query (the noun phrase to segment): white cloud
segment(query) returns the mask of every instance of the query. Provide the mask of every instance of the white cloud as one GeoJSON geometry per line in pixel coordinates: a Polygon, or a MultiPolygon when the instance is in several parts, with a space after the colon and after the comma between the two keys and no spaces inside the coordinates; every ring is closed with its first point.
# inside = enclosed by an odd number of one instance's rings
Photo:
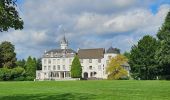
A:
{"type": "Polygon", "coordinates": [[[130,50],[132,43],[136,43],[143,35],[148,34],[155,35],[158,29],[161,25],[167,13],[170,6],[169,4],[164,4],[159,7],[157,12],[153,13],[149,7],[151,4],[156,3],[151,0],[104,0],[106,1],[100,0],[70,0],[66,1],[62,0],[25,0],[21,6],[20,11],[25,23],[24,27],[26,27],[21,31],[11,31],[7,33],[3,33],[0,38],[1,41],[7,40],[12,42],[16,46],[16,50],[19,58],[25,58],[30,55],[40,57],[44,50],[48,50],[52,48],[56,48],[59,46],[58,42],[64,34],[61,27],[62,26],[66,31],[65,35],[72,44],[71,45],[75,51],[78,47],[81,48],[88,48],[103,47],[107,48],[113,45],[113,46],[121,49],[121,51],[130,50]]]}

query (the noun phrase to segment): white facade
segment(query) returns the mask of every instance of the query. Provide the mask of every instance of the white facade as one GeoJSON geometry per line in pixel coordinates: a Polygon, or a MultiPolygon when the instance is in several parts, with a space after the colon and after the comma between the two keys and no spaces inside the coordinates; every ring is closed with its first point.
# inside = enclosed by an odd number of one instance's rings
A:
{"type": "MultiPolygon", "coordinates": [[[[36,73],[36,79],[39,80],[56,80],[67,79],[67,80],[71,79],[70,73],[71,67],[72,62],[76,53],[74,50],[70,49],[68,49],[68,42],[65,38],[65,37],[61,40],[60,44],[60,48],[62,49],[56,49],[45,52],[42,58],[42,70],[37,70],[36,73]]],[[[110,48],[105,52],[106,51],[102,48],[97,48],[99,49],[79,49],[78,52],[77,52],[80,59],[81,64],[82,68],[82,78],[86,78],[84,79],[90,78],[105,79],[107,78],[106,69],[108,63],[110,58],[114,57],[120,52],[115,52],[114,48],[110,48]]],[[[129,74],[129,70],[127,70],[128,72],[129,74]]]]}

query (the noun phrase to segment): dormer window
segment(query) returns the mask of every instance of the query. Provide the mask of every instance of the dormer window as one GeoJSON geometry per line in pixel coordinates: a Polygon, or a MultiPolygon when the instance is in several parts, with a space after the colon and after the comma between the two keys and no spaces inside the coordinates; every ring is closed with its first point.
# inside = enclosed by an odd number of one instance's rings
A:
{"type": "Polygon", "coordinates": [[[48,52],[46,55],[47,56],[49,56],[48,52]]]}

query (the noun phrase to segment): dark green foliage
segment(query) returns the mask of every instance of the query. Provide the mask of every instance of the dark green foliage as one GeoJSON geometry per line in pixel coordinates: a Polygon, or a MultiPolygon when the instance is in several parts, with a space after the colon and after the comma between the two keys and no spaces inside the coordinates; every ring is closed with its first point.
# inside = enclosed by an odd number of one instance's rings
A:
{"type": "Polygon", "coordinates": [[[26,75],[29,80],[32,79],[34,79],[35,78],[36,68],[37,65],[36,60],[35,58],[31,58],[31,56],[29,56],[26,63],[26,70],[25,68],[26,72],[26,75]]]}
{"type": "Polygon", "coordinates": [[[76,55],[73,60],[72,62],[71,69],[71,77],[74,78],[81,78],[82,76],[82,67],[79,60],[78,56],[76,55]]]}
{"type": "MultiPolygon", "coordinates": [[[[21,81],[22,76],[23,78],[25,74],[25,70],[24,69],[20,67],[17,67],[12,69],[4,68],[0,68],[0,80],[6,81],[11,80],[15,80],[20,79],[21,81]]],[[[24,78],[23,79],[24,81],[24,78]]]]}
{"type": "Polygon", "coordinates": [[[169,11],[165,19],[165,21],[160,29],[157,34],[158,39],[162,41],[162,40],[166,41],[170,40],[170,11],[169,11]]]}
{"type": "Polygon", "coordinates": [[[15,61],[16,63],[16,56],[15,49],[14,45],[9,42],[5,41],[1,43],[0,46],[0,56],[1,54],[0,62],[0,66],[10,68],[14,68],[16,65],[15,61]]]}
{"type": "MultiPolygon", "coordinates": [[[[160,43],[160,46],[158,50],[157,51],[157,55],[156,53],[157,62],[158,60],[160,66],[163,70],[161,74],[162,78],[163,76],[168,77],[170,76],[170,12],[168,12],[167,17],[166,15],[165,21],[160,29],[157,34],[158,39],[160,43]]],[[[170,78],[164,78],[166,79],[170,79],[170,78]]]]}
{"type": "Polygon", "coordinates": [[[18,60],[16,63],[16,65],[21,67],[25,69],[25,63],[26,63],[25,59],[21,59],[23,60],[18,60]]]}
{"type": "Polygon", "coordinates": [[[130,52],[126,52],[126,51],[122,54],[128,59],[130,59],[130,52]]]}
{"type": "Polygon", "coordinates": [[[9,28],[14,28],[15,30],[19,29],[23,29],[23,20],[20,18],[18,13],[16,9],[16,1],[18,0],[0,0],[0,32],[7,31],[8,31],[9,28]]]}
{"type": "Polygon", "coordinates": [[[0,80],[2,80],[6,81],[11,79],[11,69],[5,68],[1,68],[0,71],[0,80]]]}
{"type": "Polygon", "coordinates": [[[38,58],[36,62],[37,62],[37,68],[35,69],[39,70],[42,70],[42,65],[41,58],[38,58]]]}
{"type": "Polygon", "coordinates": [[[132,76],[137,79],[137,78],[144,79],[156,79],[156,77],[158,74],[159,70],[157,65],[158,65],[156,60],[155,58],[155,54],[159,44],[156,39],[148,35],[144,36],[141,40],[139,40],[138,44],[133,46],[131,50],[131,54],[130,56],[129,63],[131,67],[131,71],[133,74],[132,76]]]}
{"type": "MultiPolygon", "coordinates": [[[[13,68],[11,71],[11,75],[12,73],[11,77],[13,80],[17,80],[20,79],[25,76],[25,69],[24,69],[20,67],[15,67],[17,68],[13,68]]],[[[24,79],[23,78],[23,80],[24,80],[24,79]]]]}

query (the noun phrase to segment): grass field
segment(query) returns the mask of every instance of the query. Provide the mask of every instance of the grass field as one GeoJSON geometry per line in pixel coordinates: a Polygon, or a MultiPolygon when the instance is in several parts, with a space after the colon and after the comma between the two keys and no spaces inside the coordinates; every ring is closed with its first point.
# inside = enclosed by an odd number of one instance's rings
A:
{"type": "Polygon", "coordinates": [[[0,82],[0,100],[170,100],[170,81],[128,81],[130,80],[124,81],[112,81],[104,80],[102,81],[53,81],[33,82],[0,82]]]}

